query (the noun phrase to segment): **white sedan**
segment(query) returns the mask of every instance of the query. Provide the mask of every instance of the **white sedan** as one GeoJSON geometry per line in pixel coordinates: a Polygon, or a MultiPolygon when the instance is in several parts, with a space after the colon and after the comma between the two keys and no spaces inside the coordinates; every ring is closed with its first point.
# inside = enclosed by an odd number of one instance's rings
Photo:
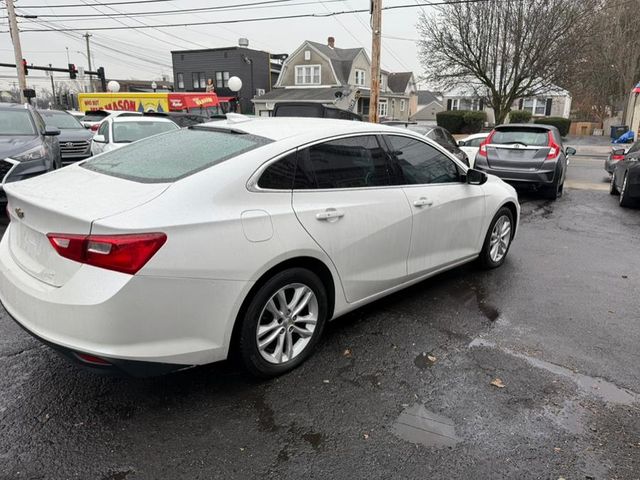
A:
{"type": "Polygon", "coordinates": [[[227,120],[161,134],[39,177],[5,185],[10,223],[0,245],[0,299],[9,314],[27,331],[83,366],[138,375],[160,373],[218,361],[236,351],[249,371],[260,376],[276,376],[297,366],[312,354],[328,321],[375,300],[451,268],[475,260],[488,269],[503,264],[517,228],[520,210],[515,189],[495,177],[468,168],[436,143],[408,130],[361,122],[305,118],[252,118],[231,114],[227,120]]]}
{"type": "Polygon", "coordinates": [[[459,148],[467,154],[471,167],[473,168],[475,164],[475,159],[481,143],[486,139],[489,133],[485,132],[486,133],[479,133],[470,135],[458,141],[459,148]]]}
{"type": "Polygon", "coordinates": [[[110,116],[102,122],[92,140],[91,151],[93,155],[114,150],[130,143],[158,134],[179,129],[179,126],[169,119],[154,117],[145,117],[135,114],[122,114],[118,116],[110,116]]]}

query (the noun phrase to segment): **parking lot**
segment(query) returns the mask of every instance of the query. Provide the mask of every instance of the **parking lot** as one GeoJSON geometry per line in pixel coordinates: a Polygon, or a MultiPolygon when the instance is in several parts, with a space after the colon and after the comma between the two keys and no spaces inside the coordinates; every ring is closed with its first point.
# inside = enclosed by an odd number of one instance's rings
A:
{"type": "Polygon", "coordinates": [[[272,381],[256,381],[228,362],[152,379],[105,378],[78,369],[27,335],[2,310],[0,328],[0,479],[61,479],[250,478],[443,478],[640,479],[640,328],[638,302],[640,295],[640,210],[622,209],[609,194],[601,156],[583,147],[588,154],[571,160],[564,197],[553,203],[523,192],[521,226],[506,263],[498,270],[482,271],[468,264],[367,306],[331,324],[316,354],[296,371],[272,381]]]}

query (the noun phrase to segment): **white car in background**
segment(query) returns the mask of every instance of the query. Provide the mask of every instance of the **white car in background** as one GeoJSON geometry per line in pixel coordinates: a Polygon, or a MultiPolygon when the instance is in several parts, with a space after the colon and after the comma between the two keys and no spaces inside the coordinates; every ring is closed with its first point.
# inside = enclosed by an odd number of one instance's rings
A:
{"type": "Polygon", "coordinates": [[[86,128],[90,130],[95,133],[98,129],[100,124],[106,119],[111,117],[115,117],[121,115],[129,115],[127,116],[136,115],[141,115],[143,114],[138,112],[124,111],[102,110],[95,110],[91,111],[87,111],[82,118],[79,119],[82,125],[86,128]]]}
{"type": "Polygon", "coordinates": [[[230,113],[228,120],[207,123],[158,135],[42,176],[5,185],[10,222],[0,244],[0,299],[9,314],[27,331],[84,367],[145,376],[223,360],[235,351],[252,374],[271,377],[291,370],[311,355],[327,322],[361,306],[434,275],[476,259],[486,268],[499,267],[505,260],[518,223],[520,208],[515,190],[500,179],[469,168],[435,142],[413,132],[372,123],[310,118],[251,118],[230,113]]]}
{"type": "Polygon", "coordinates": [[[135,115],[128,115],[110,116],[102,122],[92,140],[91,151],[93,155],[114,150],[128,144],[148,137],[180,128],[177,124],[168,119],[156,117],[146,117],[135,115]]]}
{"type": "Polygon", "coordinates": [[[475,164],[475,158],[477,153],[479,149],[480,144],[486,139],[489,133],[479,133],[470,135],[458,141],[459,148],[467,154],[471,168],[473,168],[475,164]]]}

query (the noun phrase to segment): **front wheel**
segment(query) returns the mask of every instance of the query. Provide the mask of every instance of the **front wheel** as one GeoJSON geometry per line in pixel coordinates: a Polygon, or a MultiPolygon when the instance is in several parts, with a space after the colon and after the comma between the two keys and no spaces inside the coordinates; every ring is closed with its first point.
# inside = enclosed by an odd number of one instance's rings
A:
{"type": "Polygon", "coordinates": [[[612,195],[619,195],[619,192],[616,186],[615,181],[615,175],[613,174],[611,175],[609,193],[612,195]]]}
{"type": "Polygon", "coordinates": [[[620,192],[619,202],[620,206],[625,207],[631,207],[634,203],[629,194],[628,183],[628,176],[629,175],[625,174],[620,192]]]}
{"type": "Polygon", "coordinates": [[[490,269],[498,267],[504,263],[511,243],[514,226],[514,219],[511,210],[503,206],[496,214],[491,223],[484,242],[482,250],[479,256],[479,263],[483,268],[490,269]]]}
{"type": "Polygon", "coordinates": [[[260,377],[273,377],[287,372],[295,368],[308,358],[319,341],[327,318],[328,302],[326,290],[321,280],[311,271],[301,268],[292,268],[279,273],[267,281],[256,293],[251,300],[242,321],[240,336],[239,349],[242,361],[249,372],[260,377]]]}

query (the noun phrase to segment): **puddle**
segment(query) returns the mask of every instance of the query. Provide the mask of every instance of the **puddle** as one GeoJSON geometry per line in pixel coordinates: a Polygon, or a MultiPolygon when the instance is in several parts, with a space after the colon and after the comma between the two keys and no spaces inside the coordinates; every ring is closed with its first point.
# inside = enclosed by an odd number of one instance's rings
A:
{"type": "Polygon", "coordinates": [[[435,363],[436,362],[430,360],[429,358],[430,354],[423,352],[416,356],[414,360],[414,364],[420,369],[423,370],[432,367],[435,363]]]}
{"type": "Polygon", "coordinates": [[[412,443],[430,447],[438,447],[453,446],[461,440],[455,435],[455,425],[453,421],[445,417],[429,411],[421,404],[416,404],[405,409],[400,415],[394,424],[393,431],[399,438],[412,443]]]}
{"type": "Polygon", "coordinates": [[[545,407],[545,414],[552,419],[555,423],[568,432],[575,434],[580,434],[584,432],[585,428],[582,419],[586,411],[582,406],[573,402],[566,400],[563,406],[559,411],[555,412],[549,407],[545,407]]]}
{"type": "Polygon", "coordinates": [[[583,391],[600,399],[608,403],[624,405],[631,405],[640,401],[640,395],[629,390],[619,387],[612,383],[598,377],[593,377],[575,372],[565,367],[533,357],[532,357],[503,348],[497,347],[495,343],[481,338],[476,338],[467,345],[471,348],[478,347],[497,348],[501,351],[516,358],[521,358],[531,365],[537,368],[543,369],[571,380],[583,391]]]}

